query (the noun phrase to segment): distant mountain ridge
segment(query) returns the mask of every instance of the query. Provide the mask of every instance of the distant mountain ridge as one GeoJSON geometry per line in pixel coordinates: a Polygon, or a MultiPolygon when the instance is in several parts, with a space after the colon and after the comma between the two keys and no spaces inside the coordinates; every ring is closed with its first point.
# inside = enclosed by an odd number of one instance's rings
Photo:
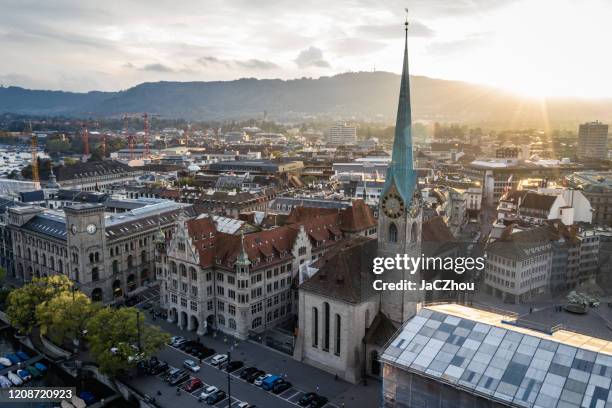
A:
{"type": "MultiPolygon", "coordinates": [[[[392,122],[395,114],[399,87],[399,75],[385,72],[356,72],[315,79],[306,78],[290,80],[246,78],[230,81],[192,82],[167,82],[143,83],[123,91],[77,93],[71,92],[31,90],[18,87],[0,87],[0,112],[42,115],[63,115],[77,117],[100,116],[118,116],[124,113],[145,112],[156,113],[166,117],[186,118],[192,120],[217,120],[261,117],[265,110],[274,119],[296,119],[312,116],[320,116],[335,119],[378,119],[392,122]]],[[[546,127],[548,122],[558,124],[571,124],[597,119],[609,122],[612,117],[612,99],[595,100],[572,98],[548,99],[544,105],[540,101],[525,98],[494,88],[457,81],[434,79],[422,76],[413,76],[411,80],[413,115],[415,120],[485,124],[509,127],[546,127]]]]}

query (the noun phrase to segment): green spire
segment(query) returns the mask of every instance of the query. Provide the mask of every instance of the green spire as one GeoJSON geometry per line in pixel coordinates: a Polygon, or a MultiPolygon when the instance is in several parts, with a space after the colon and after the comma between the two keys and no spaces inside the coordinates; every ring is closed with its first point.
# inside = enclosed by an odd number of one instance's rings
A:
{"type": "Polygon", "coordinates": [[[416,172],[413,167],[413,159],[411,127],[412,123],[411,118],[410,84],[408,60],[408,23],[406,20],[405,27],[405,42],[404,55],[397,115],[392,156],[392,161],[389,166],[385,183],[384,192],[388,191],[391,185],[394,183],[405,203],[411,203],[417,181],[416,172]]]}
{"type": "Polygon", "coordinates": [[[241,251],[237,258],[236,263],[239,265],[247,266],[251,264],[251,263],[246,252],[244,244],[244,233],[242,230],[241,235],[241,251]]]}

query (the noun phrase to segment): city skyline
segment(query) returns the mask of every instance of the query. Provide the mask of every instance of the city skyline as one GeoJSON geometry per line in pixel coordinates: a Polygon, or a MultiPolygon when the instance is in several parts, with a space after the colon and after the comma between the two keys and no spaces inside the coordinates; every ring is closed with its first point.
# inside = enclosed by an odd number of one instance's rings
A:
{"type": "Polygon", "coordinates": [[[56,89],[70,91],[113,90],[124,89],[142,82],[230,80],[245,77],[290,79],[333,75],[341,72],[381,70],[399,73],[397,62],[402,56],[397,52],[401,38],[397,35],[405,6],[410,8],[410,55],[413,74],[483,84],[533,96],[612,97],[612,85],[604,80],[612,62],[602,51],[606,20],[612,15],[612,7],[598,0],[579,5],[566,1],[537,0],[433,2],[417,1],[406,2],[392,1],[381,5],[371,1],[359,0],[330,4],[313,0],[287,6],[270,2],[258,3],[256,7],[244,1],[222,2],[187,2],[169,12],[169,3],[162,1],[151,4],[138,1],[100,6],[64,1],[50,5],[36,1],[18,2],[3,0],[0,4],[5,12],[0,17],[0,36],[3,40],[5,57],[0,63],[0,83],[36,89],[56,89]],[[589,63],[584,65],[584,55],[588,55],[589,63]]]}

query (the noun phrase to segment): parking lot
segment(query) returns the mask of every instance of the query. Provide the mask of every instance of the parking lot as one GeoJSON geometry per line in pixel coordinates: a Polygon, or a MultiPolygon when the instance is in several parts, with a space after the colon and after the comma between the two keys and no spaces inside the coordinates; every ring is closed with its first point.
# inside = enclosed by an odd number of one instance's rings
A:
{"type": "MultiPolygon", "coordinates": [[[[197,373],[191,373],[191,377],[177,384],[176,387],[180,388],[180,392],[190,396],[198,400],[201,393],[204,388],[211,385],[215,386],[227,392],[227,381],[220,383],[213,383],[206,382],[199,374],[203,372],[201,370],[197,373]],[[184,390],[183,387],[192,377],[201,378],[203,387],[191,393],[184,390]]],[[[232,383],[239,382],[260,391],[264,392],[273,398],[277,398],[299,407],[298,401],[306,392],[293,386],[279,394],[275,394],[270,391],[266,391],[255,385],[248,382],[240,377],[240,371],[247,366],[230,373],[232,383]]],[[[228,397],[213,405],[220,408],[235,407],[244,401],[239,398],[232,396],[230,405],[228,397]]],[[[223,369],[226,364],[223,364],[219,367],[212,365],[211,360],[213,356],[202,360],[201,367],[206,366],[221,373],[224,377],[228,375],[223,369]]],[[[175,347],[169,346],[168,347],[185,356],[185,359],[194,359],[194,357],[175,347]]],[[[323,408],[338,408],[334,404],[328,403],[323,408]]],[[[164,381],[165,375],[157,375],[160,381],[164,381]]],[[[175,368],[183,368],[182,366],[175,368]]],[[[276,403],[274,406],[278,406],[276,403]]]]}
{"type": "MultiPolygon", "coordinates": [[[[330,402],[325,407],[350,408],[369,408],[380,405],[381,382],[368,380],[368,384],[352,384],[336,379],[333,375],[293,359],[289,356],[261,345],[247,341],[239,341],[234,344],[222,335],[218,336],[202,336],[198,338],[194,333],[185,331],[162,318],[152,319],[150,304],[156,303],[154,295],[151,299],[139,302],[138,308],[147,309],[146,318],[149,323],[160,327],[173,335],[179,335],[191,340],[201,341],[206,347],[215,349],[217,353],[225,353],[229,348],[232,352],[232,360],[241,360],[245,365],[231,375],[231,385],[232,407],[236,407],[242,400],[260,408],[265,407],[295,408],[299,400],[305,392],[315,392],[328,398],[330,402]],[[293,387],[277,395],[267,391],[240,378],[239,374],[242,369],[251,366],[255,366],[268,373],[277,374],[292,383],[293,387]]],[[[207,406],[204,402],[199,402],[197,396],[181,390],[177,398],[176,387],[171,387],[160,378],[149,376],[139,376],[130,380],[129,384],[145,395],[155,398],[158,406],[175,408],[178,404],[182,408],[207,406]]],[[[202,360],[200,372],[191,374],[207,385],[213,385],[227,392],[227,373],[211,365],[209,357],[202,360]]],[[[158,352],[157,357],[172,366],[182,368],[183,360],[190,359],[199,363],[199,359],[189,355],[182,350],[168,346],[158,352]]],[[[226,398],[214,406],[231,406],[226,398]]]]}

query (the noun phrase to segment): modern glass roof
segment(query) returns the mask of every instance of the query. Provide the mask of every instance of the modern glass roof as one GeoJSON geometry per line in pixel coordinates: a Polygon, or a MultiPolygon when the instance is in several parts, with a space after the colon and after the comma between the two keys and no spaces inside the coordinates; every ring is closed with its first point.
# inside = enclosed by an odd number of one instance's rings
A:
{"type": "MultiPolygon", "coordinates": [[[[572,345],[543,334],[523,329],[514,330],[430,309],[424,307],[414,318],[407,322],[382,355],[383,361],[471,392],[518,407],[564,408],[581,407],[606,408],[612,406],[612,353],[607,353],[610,342],[600,341],[603,346],[599,351],[572,345]]],[[[591,344],[589,336],[578,335],[585,345],[591,344]]]]}

